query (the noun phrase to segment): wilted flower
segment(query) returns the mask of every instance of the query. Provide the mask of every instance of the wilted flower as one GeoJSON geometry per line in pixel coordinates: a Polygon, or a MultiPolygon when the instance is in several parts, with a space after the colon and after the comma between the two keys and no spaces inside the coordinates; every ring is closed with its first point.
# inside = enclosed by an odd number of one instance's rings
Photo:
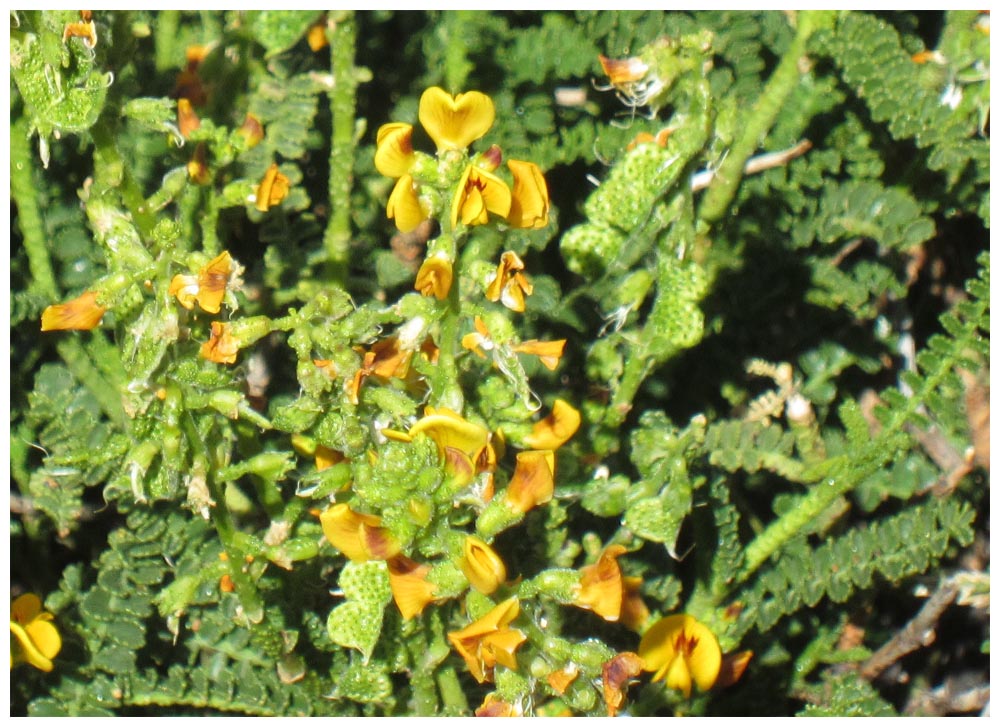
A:
{"type": "Polygon", "coordinates": [[[517,597],[513,597],[497,605],[481,618],[458,631],[448,633],[448,638],[458,653],[462,656],[474,678],[480,683],[492,680],[494,667],[498,663],[512,670],[517,670],[515,651],[528,638],[519,630],[509,628],[509,624],[519,615],[519,603],[517,597]]]}
{"type": "Polygon", "coordinates": [[[169,285],[169,293],[176,296],[181,305],[187,309],[192,309],[196,300],[204,311],[215,314],[219,312],[233,269],[231,257],[227,251],[223,252],[200,269],[197,275],[176,274],[169,285]]]}
{"type": "Polygon", "coordinates": [[[638,655],[630,651],[618,654],[602,666],[602,690],[609,718],[616,716],[624,701],[624,690],[628,683],[642,671],[643,661],[638,655]]]}
{"type": "Polygon", "coordinates": [[[216,363],[234,364],[240,347],[240,342],[232,335],[231,324],[217,321],[213,321],[211,325],[211,338],[202,345],[199,353],[201,357],[216,363]]]}
{"type": "Polygon", "coordinates": [[[504,497],[514,510],[524,513],[551,500],[554,492],[554,453],[550,450],[529,450],[517,454],[515,471],[505,491],[504,497]]]}

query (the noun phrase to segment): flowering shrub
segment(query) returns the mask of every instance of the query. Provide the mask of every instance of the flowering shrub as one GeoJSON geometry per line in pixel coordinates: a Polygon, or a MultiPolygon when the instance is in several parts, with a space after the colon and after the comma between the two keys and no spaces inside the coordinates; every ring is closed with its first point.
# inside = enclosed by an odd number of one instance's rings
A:
{"type": "Polygon", "coordinates": [[[979,711],[989,698],[986,666],[989,316],[989,15],[980,13],[694,12],[23,11],[11,14],[12,376],[12,713],[36,715],[400,715],[935,714],[979,711]],[[956,634],[933,644],[921,636],[940,627],[956,634]]]}

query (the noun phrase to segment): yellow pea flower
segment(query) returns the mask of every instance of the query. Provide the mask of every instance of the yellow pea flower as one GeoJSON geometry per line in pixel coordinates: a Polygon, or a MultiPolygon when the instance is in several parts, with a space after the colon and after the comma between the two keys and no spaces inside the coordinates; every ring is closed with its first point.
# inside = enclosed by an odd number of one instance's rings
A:
{"type": "Polygon", "coordinates": [[[272,163],[259,184],[256,191],[255,208],[261,212],[265,212],[282,202],[288,194],[290,186],[290,181],[287,176],[280,172],[277,163],[272,163]]]}
{"type": "Polygon", "coordinates": [[[422,565],[404,555],[396,555],[387,561],[389,580],[393,598],[404,619],[408,620],[420,614],[433,599],[437,586],[426,579],[432,567],[426,565],[422,565]]]}
{"type": "Polygon", "coordinates": [[[391,122],[381,126],[377,132],[376,143],[375,166],[378,171],[385,176],[393,178],[398,178],[409,172],[415,160],[415,156],[412,143],[413,126],[409,124],[400,122],[391,122]]]}
{"type": "Polygon", "coordinates": [[[492,681],[494,668],[497,663],[516,671],[517,665],[515,651],[527,638],[525,634],[519,630],[509,628],[509,624],[519,615],[519,603],[516,596],[499,604],[481,618],[458,631],[448,633],[448,638],[457,652],[465,660],[470,672],[479,683],[492,681]]]}
{"type": "Polygon", "coordinates": [[[61,649],[61,637],[53,622],[55,616],[42,610],[41,598],[32,593],[20,595],[11,605],[10,630],[17,644],[16,649],[12,640],[11,668],[18,663],[26,663],[48,673],[53,669],[53,660],[61,649]]]}
{"type": "Polygon", "coordinates": [[[465,170],[460,180],[453,198],[450,218],[452,227],[456,227],[459,221],[466,226],[481,225],[488,223],[490,213],[506,218],[510,211],[512,199],[510,189],[505,182],[491,173],[470,164],[465,170]]]}
{"type": "Polygon", "coordinates": [[[575,434],[581,423],[581,415],[576,409],[562,399],[557,399],[554,403],[551,413],[546,417],[535,424],[531,433],[523,439],[525,444],[533,449],[557,449],[575,434]]]}
{"type": "Polygon", "coordinates": [[[547,225],[550,205],[547,185],[539,167],[530,161],[508,160],[507,165],[513,175],[512,202],[506,221],[515,228],[540,229],[547,225]]]}
{"type": "Polygon", "coordinates": [[[577,606],[591,610],[606,620],[614,622],[620,619],[624,590],[622,571],[616,559],[627,551],[622,545],[612,545],[605,548],[595,563],[580,569],[580,579],[577,585],[574,602],[577,606]]]}
{"type": "Polygon", "coordinates": [[[107,308],[97,303],[97,293],[93,291],[88,291],[66,303],[48,306],[43,312],[41,320],[41,331],[60,330],[91,330],[99,324],[107,308]]]}
{"type": "Polygon", "coordinates": [[[439,87],[431,87],[424,91],[419,102],[418,115],[421,124],[434,142],[439,151],[465,149],[469,144],[485,135],[495,121],[495,110],[492,100],[482,92],[473,91],[452,96],[439,87]]]}
{"type": "Polygon", "coordinates": [[[702,692],[710,689],[716,682],[722,662],[722,654],[717,638],[708,628],[689,615],[677,614],[660,619],[645,632],[641,639],[638,652],[643,661],[643,670],[654,672],[652,681],[664,680],[668,688],[680,690],[685,697],[689,697],[694,683],[702,692]]]}
{"type": "Polygon", "coordinates": [[[460,562],[460,568],[474,588],[485,595],[493,593],[507,578],[506,568],[501,558],[490,546],[480,539],[470,535],[464,541],[463,556],[460,562]]]}
{"type": "Polygon", "coordinates": [[[381,519],[376,516],[354,512],[347,504],[342,503],[331,506],[319,516],[324,534],[329,542],[351,560],[357,562],[373,560],[386,560],[400,553],[400,546],[386,529],[381,527],[381,519]]]}
{"type": "Polygon", "coordinates": [[[168,290],[170,295],[176,296],[181,305],[187,309],[192,309],[196,301],[203,310],[210,313],[218,313],[233,270],[231,255],[225,251],[200,269],[197,275],[178,274],[172,279],[168,290]]]}
{"type": "Polygon", "coordinates": [[[551,500],[554,492],[554,454],[551,450],[529,451],[517,453],[515,470],[503,496],[514,510],[524,513],[551,500]]]}
{"type": "Polygon", "coordinates": [[[437,253],[426,258],[418,271],[415,281],[414,288],[423,295],[428,297],[432,296],[440,300],[445,300],[448,296],[453,280],[453,270],[451,260],[443,253],[437,253]]]}
{"type": "Polygon", "coordinates": [[[500,262],[486,290],[486,298],[493,302],[501,302],[508,308],[517,312],[525,312],[525,295],[530,295],[533,291],[533,286],[522,272],[525,268],[524,262],[514,251],[506,251],[501,256],[500,262]]]}

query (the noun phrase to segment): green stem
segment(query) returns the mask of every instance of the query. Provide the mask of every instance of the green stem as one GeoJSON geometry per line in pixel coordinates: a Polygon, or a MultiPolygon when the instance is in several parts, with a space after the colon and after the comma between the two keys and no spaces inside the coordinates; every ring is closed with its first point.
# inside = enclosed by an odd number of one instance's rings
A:
{"type": "Polygon", "coordinates": [[[441,27],[444,34],[445,58],[444,78],[445,86],[451,93],[456,94],[463,91],[469,72],[473,69],[473,65],[467,58],[468,49],[463,31],[469,24],[475,14],[482,11],[458,10],[444,12],[444,22],[441,27]]]}
{"type": "Polygon", "coordinates": [[[40,295],[54,301],[58,299],[60,292],[55,277],[51,262],[38,200],[37,187],[33,178],[33,163],[28,138],[28,122],[22,117],[12,124],[10,130],[10,185],[11,195],[17,206],[18,224],[32,277],[31,288],[40,295]]]}
{"type": "MultiPolygon", "coordinates": [[[[118,388],[106,379],[90,358],[79,338],[73,334],[60,340],[56,347],[59,354],[74,377],[78,381],[94,396],[102,410],[114,424],[124,431],[128,428],[118,388]]],[[[104,335],[99,332],[94,335],[104,335]]]]}
{"type": "Polygon", "coordinates": [[[358,82],[358,70],[354,65],[356,37],[356,19],[352,11],[344,11],[335,15],[333,30],[328,30],[331,50],[331,67],[333,78],[333,87],[330,93],[330,105],[332,117],[332,133],[328,182],[330,215],[324,236],[328,275],[331,281],[342,285],[346,282],[349,264],[351,233],[351,192],[353,184],[353,165],[356,142],[355,127],[356,93],[358,82]]]}
{"type": "Polygon", "coordinates": [[[468,715],[469,708],[465,693],[454,667],[446,666],[438,670],[437,681],[445,712],[452,715],[468,715]]]}
{"type": "MultiPolygon", "coordinates": [[[[444,406],[461,413],[465,398],[458,383],[458,372],[456,356],[460,338],[459,333],[461,318],[460,284],[461,278],[461,261],[457,253],[459,240],[453,239],[448,241],[453,260],[453,277],[446,301],[446,306],[440,321],[439,355],[432,382],[431,393],[435,406],[444,406]]],[[[438,241],[454,234],[449,231],[443,231],[438,241]]]]}
{"type": "Polygon", "coordinates": [[[105,186],[119,189],[123,202],[128,209],[143,241],[152,240],[152,233],[155,223],[155,216],[147,206],[144,195],[129,170],[129,166],[114,143],[118,125],[105,113],[90,130],[91,136],[95,144],[94,169],[95,187],[105,186]]]}
{"type": "Polygon", "coordinates": [[[175,66],[175,45],[178,34],[180,11],[176,10],[162,10],[157,14],[153,31],[155,62],[156,71],[163,74],[175,66]]]}
{"type": "Polygon", "coordinates": [[[755,104],[748,112],[741,137],[734,143],[714,180],[703,197],[699,211],[699,218],[708,223],[719,220],[727,211],[735,195],[741,180],[745,163],[758,147],[772,127],[781,109],[799,82],[800,74],[800,60],[805,53],[808,40],[824,21],[823,16],[830,16],[829,11],[800,11],[797,16],[798,27],[794,38],[755,104]]]}

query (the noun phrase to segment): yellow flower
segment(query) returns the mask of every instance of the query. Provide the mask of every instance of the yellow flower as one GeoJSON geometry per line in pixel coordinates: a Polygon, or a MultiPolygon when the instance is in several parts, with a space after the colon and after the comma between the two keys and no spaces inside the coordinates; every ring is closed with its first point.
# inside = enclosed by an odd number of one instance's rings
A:
{"type": "Polygon", "coordinates": [[[211,338],[202,345],[200,351],[200,356],[210,361],[229,364],[235,363],[240,346],[239,341],[231,334],[231,324],[213,321],[211,325],[211,338]]]}
{"type": "Polygon", "coordinates": [[[388,218],[394,220],[397,228],[400,232],[410,232],[417,228],[428,217],[416,191],[413,178],[409,174],[405,174],[398,179],[388,200],[386,209],[388,218]]]}
{"type": "Polygon", "coordinates": [[[426,579],[431,569],[429,565],[422,565],[403,555],[396,555],[387,561],[390,586],[394,600],[404,619],[408,620],[420,614],[433,599],[437,586],[426,579]]]}
{"type": "Polygon", "coordinates": [[[308,45],[314,53],[329,45],[325,30],[327,22],[326,15],[324,14],[308,28],[306,37],[308,45]]]}
{"type": "Polygon", "coordinates": [[[602,682],[603,694],[609,717],[615,717],[624,702],[624,690],[630,680],[637,676],[641,671],[643,662],[639,655],[632,652],[624,652],[618,654],[610,660],[602,665],[602,682]]]}
{"type": "Polygon", "coordinates": [[[207,165],[206,156],[206,147],[204,143],[199,143],[191,160],[187,163],[186,168],[190,179],[195,183],[199,185],[207,185],[211,180],[211,176],[207,165]]]}
{"type": "Polygon", "coordinates": [[[664,680],[667,687],[681,691],[685,697],[690,697],[693,682],[702,692],[710,689],[715,683],[719,674],[722,660],[720,646],[714,634],[705,626],[687,614],[677,614],[659,620],[648,629],[641,638],[638,652],[643,661],[643,670],[654,672],[653,681],[664,680]]]}
{"type": "Polygon", "coordinates": [[[313,456],[317,471],[322,471],[336,464],[346,461],[345,455],[341,452],[317,443],[313,456]]]}
{"type": "Polygon", "coordinates": [[[400,553],[400,546],[385,528],[380,527],[382,521],[376,516],[357,513],[346,504],[334,504],[319,516],[324,534],[329,542],[352,561],[361,562],[372,560],[386,560],[400,553]]]}
{"type": "Polygon", "coordinates": [[[475,91],[459,94],[454,97],[438,87],[432,87],[423,92],[419,103],[418,118],[439,151],[465,149],[469,144],[485,135],[495,120],[495,110],[492,100],[484,94],[475,91]]]}
{"type": "Polygon", "coordinates": [[[395,441],[411,442],[419,433],[427,434],[436,444],[446,470],[452,474],[461,485],[467,484],[478,472],[493,471],[496,467],[497,456],[491,441],[491,434],[486,428],[468,421],[455,412],[443,407],[436,409],[427,407],[425,416],[413,425],[406,433],[388,429],[382,431],[386,437],[395,441]]]}
{"type": "Polygon", "coordinates": [[[444,254],[440,252],[425,258],[417,274],[414,286],[415,290],[428,297],[432,296],[440,300],[446,300],[453,281],[452,261],[444,254]]]}
{"type": "Polygon", "coordinates": [[[43,611],[40,598],[31,592],[20,596],[11,605],[10,631],[19,646],[15,649],[12,641],[11,668],[17,663],[26,663],[48,673],[53,669],[52,659],[61,651],[61,638],[53,622],[54,616],[50,613],[43,611]]]}
{"type": "Polygon", "coordinates": [[[89,291],[66,303],[48,306],[43,312],[41,320],[41,331],[60,330],[91,330],[99,324],[107,308],[97,303],[97,292],[89,291]]]}
{"type": "Polygon", "coordinates": [[[512,200],[507,220],[510,225],[517,228],[536,229],[544,228],[548,224],[549,200],[548,189],[540,168],[532,162],[509,160],[507,164],[513,176],[512,200]]]}
{"type": "Polygon", "coordinates": [[[486,224],[489,220],[489,213],[506,218],[511,208],[511,192],[505,182],[491,173],[470,164],[463,173],[453,198],[451,212],[451,227],[456,227],[459,221],[468,226],[486,224]]]}
{"type": "Polygon", "coordinates": [[[624,589],[621,570],[616,559],[627,551],[622,545],[611,545],[604,549],[596,563],[580,568],[580,580],[577,586],[574,602],[577,606],[591,610],[606,620],[614,622],[620,619],[624,589]]]}
{"type": "Polygon", "coordinates": [[[505,498],[514,510],[524,513],[535,507],[550,502],[554,492],[554,453],[550,450],[532,451],[521,452],[517,454],[515,470],[505,492],[505,498]]]}
{"type": "Polygon", "coordinates": [[[375,162],[376,169],[385,176],[393,178],[399,178],[408,173],[416,158],[414,152],[412,142],[413,127],[409,124],[400,122],[393,122],[382,125],[377,132],[375,162]]]}
{"type": "Polygon", "coordinates": [[[519,615],[519,603],[517,597],[513,597],[497,605],[481,618],[458,631],[448,633],[448,638],[458,653],[462,656],[474,678],[480,683],[492,680],[494,667],[498,663],[512,670],[517,670],[515,651],[528,637],[517,629],[510,629],[509,624],[519,615]]]}
{"type": "Polygon", "coordinates": [[[246,140],[247,148],[254,148],[264,137],[264,129],[259,119],[251,113],[247,113],[243,123],[236,132],[246,140]]]}
{"type": "Polygon", "coordinates": [[[579,428],[581,421],[580,413],[564,400],[558,399],[554,402],[551,414],[535,424],[531,433],[523,439],[525,444],[533,449],[556,449],[567,441],[579,428]]]}
{"type": "Polygon", "coordinates": [[[479,538],[469,535],[464,542],[464,552],[460,564],[461,569],[475,589],[484,594],[488,595],[494,592],[507,578],[506,568],[501,558],[492,548],[479,538]]]}
{"type": "Polygon", "coordinates": [[[80,11],[82,21],[78,22],[67,23],[64,27],[63,40],[64,44],[69,38],[76,37],[82,38],[85,46],[89,49],[95,48],[98,40],[96,32],[96,26],[90,15],[90,11],[80,11]]]}
{"type": "Polygon", "coordinates": [[[174,276],[169,287],[169,294],[175,295],[184,308],[191,310],[196,300],[203,310],[210,313],[218,313],[232,272],[232,259],[228,252],[224,251],[200,269],[197,276],[179,274],[174,276]]]}
{"type": "Polygon", "coordinates": [[[190,100],[182,97],[178,99],[177,104],[178,129],[184,138],[188,138],[192,132],[200,127],[200,119],[194,110],[190,100]]]}
{"type": "Polygon", "coordinates": [[[517,312],[523,312],[525,308],[524,296],[533,293],[533,287],[521,271],[525,270],[525,265],[519,256],[513,251],[506,251],[501,256],[500,262],[486,290],[486,298],[493,302],[502,301],[503,305],[517,312]]]}
{"type": "Polygon", "coordinates": [[[256,192],[255,208],[261,212],[266,212],[272,207],[281,203],[289,193],[289,178],[280,172],[277,163],[272,163],[258,186],[256,192]]]}
{"type": "Polygon", "coordinates": [[[623,595],[620,620],[623,625],[637,632],[641,632],[642,627],[648,619],[650,614],[648,608],[641,597],[640,588],[642,584],[642,578],[637,576],[633,577],[623,576],[623,595]]]}
{"type": "Polygon", "coordinates": [[[562,339],[551,341],[540,341],[535,339],[531,339],[511,346],[511,350],[517,352],[532,355],[537,355],[541,363],[550,370],[555,370],[563,354],[564,348],[566,343],[566,339],[562,339]]]}

